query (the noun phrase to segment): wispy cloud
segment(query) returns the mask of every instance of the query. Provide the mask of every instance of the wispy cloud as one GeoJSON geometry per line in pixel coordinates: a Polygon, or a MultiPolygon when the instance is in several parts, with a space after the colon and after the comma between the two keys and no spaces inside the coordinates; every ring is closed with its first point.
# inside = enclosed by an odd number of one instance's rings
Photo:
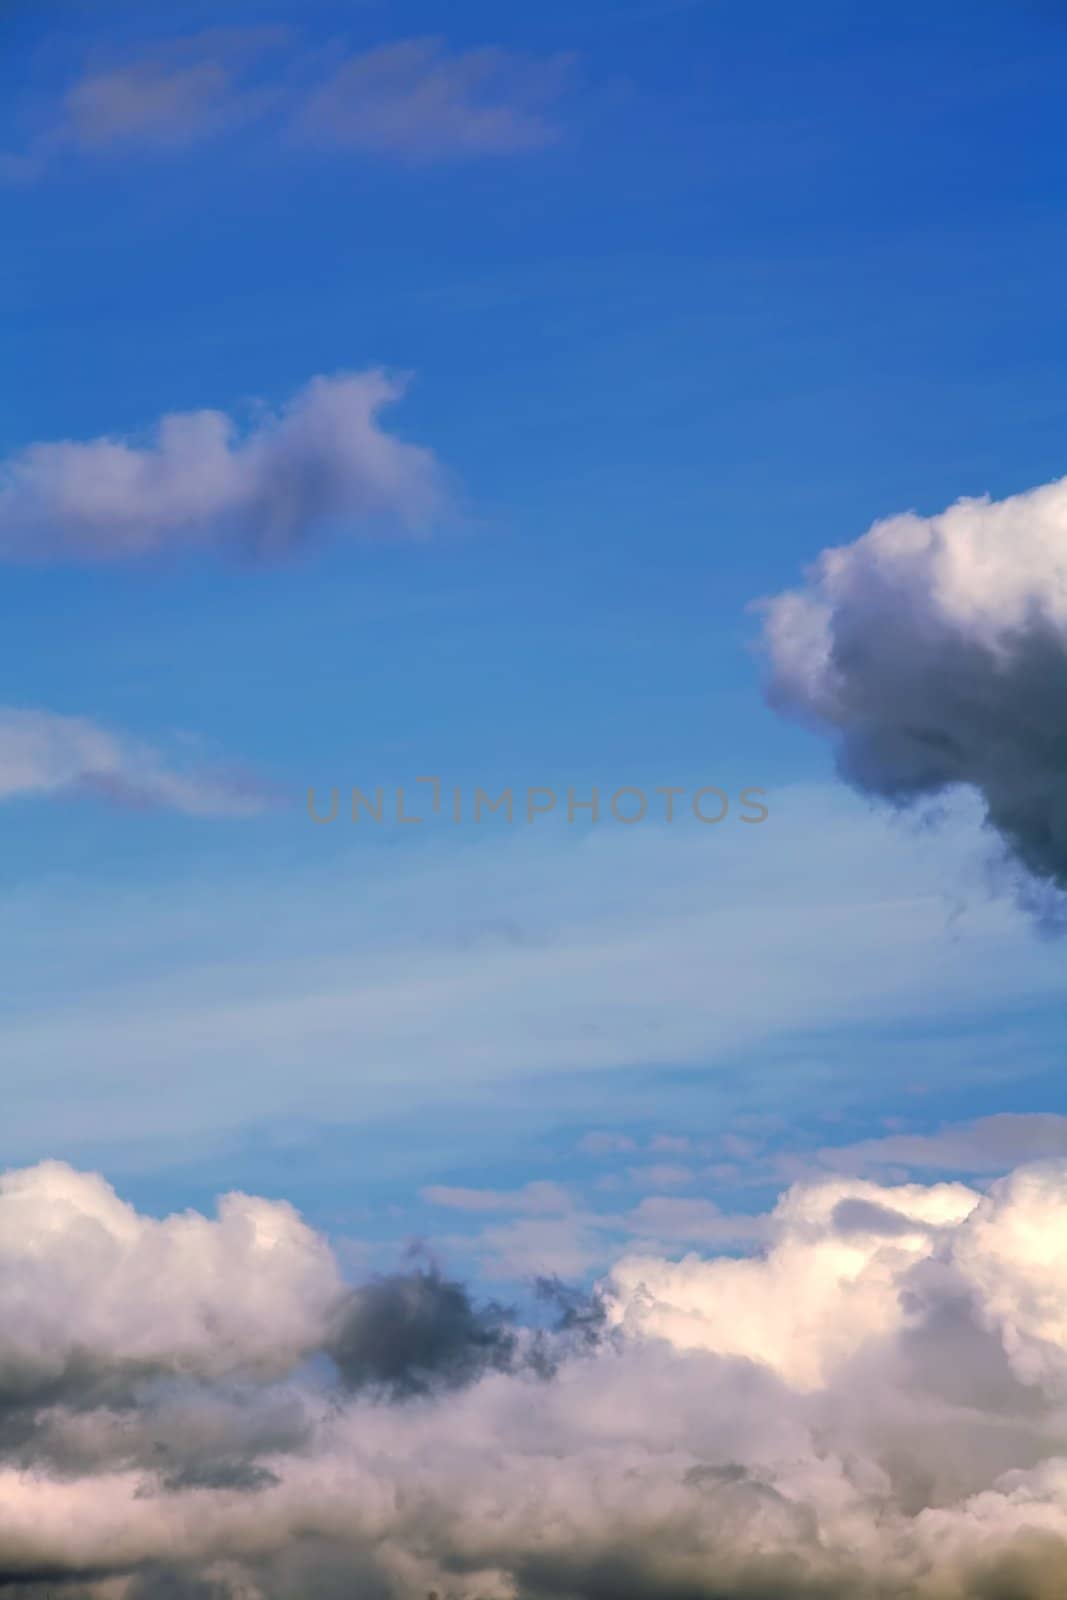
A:
{"type": "Polygon", "coordinates": [[[575,1279],[604,1264],[610,1253],[597,1219],[576,1213],[553,1216],[522,1216],[485,1227],[471,1243],[482,1276],[489,1280],[528,1281],[544,1276],[575,1279]]]}
{"type": "Polygon", "coordinates": [[[403,394],[403,383],[379,370],[315,377],[277,413],[261,413],[243,433],[233,418],[217,409],[166,414],[143,443],[115,437],[32,443],[0,464],[0,554],[24,560],[60,556],[117,560],[162,551],[222,546],[251,555],[280,554],[325,531],[397,529],[410,533],[422,528],[445,500],[443,477],[431,451],[395,438],[381,427],[380,411],[403,394]]]}
{"type": "Polygon", "coordinates": [[[766,1236],[766,1222],[764,1218],[725,1213],[712,1201],[703,1197],[688,1197],[651,1195],[644,1198],[626,1217],[626,1227],[632,1234],[656,1241],[665,1247],[678,1243],[728,1245],[757,1241],[766,1236]]]}
{"type": "MultiPolygon", "coordinates": [[[[559,1184],[541,1179],[511,1191],[430,1186],[421,1191],[421,1199],[433,1205],[474,1215],[505,1214],[508,1220],[486,1224],[471,1236],[435,1236],[435,1243],[476,1262],[483,1277],[521,1279],[548,1273],[573,1277],[618,1255],[620,1239],[629,1238],[647,1248],[651,1243],[668,1250],[680,1244],[748,1245],[766,1237],[765,1219],[725,1212],[710,1199],[702,1196],[683,1197],[650,1192],[625,1211],[590,1210],[559,1184]]],[[[692,1175],[672,1168],[631,1169],[631,1177],[668,1188],[692,1180],[692,1175]]]]}
{"type": "Polygon", "coordinates": [[[686,1186],[693,1180],[694,1175],[691,1169],[678,1164],[664,1163],[656,1163],[643,1167],[630,1167],[629,1178],[636,1183],[665,1188],[674,1188],[686,1186]]]}
{"type": "Polygon", "coordinates": [[[386,42],[361,52],[314,51],[304,44],[296,30],[283,27],[251,27],[243,29],[214,29],[153,44],[108,60],[95,59],[64,89],[42,125],[17,149],[0,158],[0,177],[33,180],[62,156],[172,155],[256,123],[273,143],[303,143],[326,149],[419,161],[515,154],[553,143],[560,131],[551,114],[567,86],[572,65],[570,56],[531,57],[493,46],[452,50],[441,37],[418,37],[386,42]]]}
{"type": "Polygon", "coordinates": [[[422,1190],[422,1198],[429,1203],[443,1208],[475,1213],[494,1212],[511,1212],[533,1214],[549,1214],[567,1212],[572,1208],[572,1201],[566,1190],[553,1182],[533,1181],[516,1190],[506,1191],[478,1188],[433,1185],[422,1190]]]}
{"type": "Polygon", "coordinates": [[[143,809],[170,809],[193,816],[249,816],[265,810],[271,801],[266,790],[249,777],[211,771],[179,770],[151,747],[117,734],[86,718],[60,715],[42,710],[0,707],[0,802],[26,796],[62,795],[96,797],[115,805],[143,809]]]}
{"type": "Polygon", "coordinates": [[[579,1142],[578,1149],[581,1153],[597,1157],[632,1152],[637,1148],[635,1140],[628,1135],[606,1130],[593,1130],[584,1135],[579,1142]]]}
{"type": "Polygon", "coordinates": [[[188,39],[171,41],[122,64],[89,69],[69,87],[64,97],[60,139],[85,150],[108,150],[127,145],[173,149],[220,134],[250,119],[271,104],[269,92],[249,86],[247,77],[265,52],[282,48],[291,37],[287,29],[276,27],[208,31],[188,39]]]}
{"type": "Polygon", "coordinates": [[[1067,1159],[1067,1117],[1050,1113],[999,1113],[969,1122],[948,1125],[933,1134],[896,1133],[839,1147],[828,1147],[818,1151],[818,1162],[825,1168],[844,1173],[884,1173],[888,1171],[953,1172],[974,1175],[993,1173],[1024,1162],[1052,1159],[1067,1159]]]}
{"type": "MultiPolygon", "coordinates": [[[[64,1075],[64,1155],[106,1139],[114,1157],[157,1135],[157,1159],[248,1126],[248,1071],[230,1071],[235,1053],[255,1066],[254,1119],[283,1117],[298,1093],[309,1117],[359,1122],[412,1104],[483,1103],[519,1080],[531,1128],[560,1117],[560,1099],[537,1088],[551,1079],[574,1108],[574,1135],[611,1117],[629,1137],[646,1092],[632,1099],[622,1069],[700,1067],[709,1101],[743,1108],[754,1051],[775,1062],[780,1110],[787,1117],[815,1082],[857,1085],[856,1052],[864,1052],[872,1095],[892,1032],[906,1026],[930,1043],[921,1071],[931,1080],[974,1072],[981,1041],[945,1037],[948,1020],[994,1034],[1025,1003],[1043,1018],[1063,997],[1059,947],[1038,941],[1015,905],[980,897],[953,922],[977,834],[967,826],[937,838],[891,826],[842,790],[779,792],[774,823],[709,851],[706,838],[663,828],[581,836],[572,829],[486,837],[476,850],[456,844],[438,856],[371,849],[362,834],[329,858],[329,869],[288,872],[268,885],[241,869],[178,880],[183,915],[201,931],[178,962],[173,953],[174,906],[154,892],[128,894],[118,910],[107,901],[108,932],[116,950],[135,953],[143,976],[132,986],[117,959],[108,983],[87,988],[82,976],[98,944],[101,907],[50,882],[26,891],[17,938],[0,917],[0,954],[9,977],[7,1035],[14,1077],[3,1133],[7,1153],[37,1149],[44,1129],[58,1138],[56,1105],[33,1091],[45,1073],[64,1075]],[[47,927],[49,960],[61,940],[66,976],[49,1007],[22,1003],[19,985],[40,978],[41,953],[24,936],[28,922],[47,927]],[[531,930],[529,941],[488,944],[473,963],[455,928],[505,912],[531,930]],[[102,1106],[93,1077],[105,1066],[122,1099],[102,1106]],[[617,1087],[608,1097],[596,1075],[611,1070],[617,1087]],[[141,1067],[151,1055],[161,1075],[146,1083],[141,1067]],[[291,914],[276,917],[280,895],[291,914]]],[[[1055,1031],[1029,1046],[1045,1071],[1055,1031]]],[[[611,1168],[639,1164],[630,1150],[603,1157],[611,1168]]]]}
{"type": "Polygon", "coordinates": [[[692,1141],[688,1136],[665,1134],[657,1134],[652,1137],[649,1143],[649,1147],[652,1151],[660,1153],[683,1154],[688,1153],[693,1148],[692,1141]]]}
{"type": "Polygon", "coordinates": [[[387,44],[346,61],[329,80],[316,89],[300,112],[295,131],[302,137],[335,147],[423,160],[512,153],[538,148],[558,138],[558,129],[546,113],[565,87],[571,63],[565,55],[536,61],[495,47],[451,52],[442,39],[420,38],[387,44]]]}

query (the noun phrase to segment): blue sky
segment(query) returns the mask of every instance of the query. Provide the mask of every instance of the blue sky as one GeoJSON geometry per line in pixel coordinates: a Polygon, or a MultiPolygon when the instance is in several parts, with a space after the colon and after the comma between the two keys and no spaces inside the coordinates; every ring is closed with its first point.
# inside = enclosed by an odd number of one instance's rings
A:
{"type": "Polygon", "coordinates": [[[176,765],[238,773],[270,799],[256,814],[209,816],[37,789],[6,800],[1,877],[5,1104],[0,1160],[22,1164],[50,1154],[99,1166],[148,1209],[194,1203],[233,1185],[289,1195],[318,1221],[379,1248],[468,1228],[419,1198],[425,1187],[561,1184],[619,1212],[662,1188],[743,1207],[755,1158],[716,1159],[715,1140],[745,1138],[778,1155],[1003,1112],[1067,1112],[1060,1076],[1063,953],[984,880],[988,841],[966,796],[935,835],[890,819],[838,785],[827,746],[764,705],[753,602],[796,584],[823,547],[856,540],[878,517],[1046,484],[1062,472],[1066,343],[1061,103],[1067,28],[1056,6],[741,4],[416,5],[131,6],[14,3],[1,63],[6,232],[0,455],[11,461],[40,441],[147,438],[159,417],[211,408],[253,430],[318,376],[383,368],[407,381],[380,421],[388,435],[433,453],[442,502],[413,538],[344,521],[265,559],[210,539],[121,560],[10,543],[0,637],[7,706],[85,719],[176,765]],[[306,788],[397,786],[431,772],[458,786],[762,786],[770,797],[766,824],[500,827],[310,825],[306,788]],[[506,116],[472,148],[462,116],[390,142],[389,123],[308,133],[314,90],[352,58],[424,37],[444,74],[491,46],[506,116]],[[156,101],[118,135],[71,86],[150,62],[156,101]],[[191,62],[222,62],[222,87],[167,107],[159,96],[191,62]],[[655,1173],[655,1140],[685,1138],[689,1178],[655,1173]],[[621,1147],[594,1159],[580,1144],[591,1130],[616,1133],[621,1147]]]}

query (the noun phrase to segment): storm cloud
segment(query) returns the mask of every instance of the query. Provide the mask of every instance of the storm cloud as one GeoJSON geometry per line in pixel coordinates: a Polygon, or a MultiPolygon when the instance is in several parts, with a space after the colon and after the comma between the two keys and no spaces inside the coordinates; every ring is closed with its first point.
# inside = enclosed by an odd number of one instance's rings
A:
{"type": "Polygon", "coordinates": [[[751,1256],[624,1257],[588,1297],[551,1285],[544,1291],[563,1314],[553,1362],[536,1359],[543,1337],[428,1266],[354,1288],[343,1282],[327,1243],[282,1202],[227,1196],[214,1216],[141,1217],[98,1178],[52,1162],[0,1180],[0,1574],[12,1595],[63,1594],[79,1600],[280,1600],[441,1595],[459,1600],[842,1600],[860,1594],[883,1600],[1047,1600],[1067,1579],[1067,1164],[1024,1166],[981,1193],[960,1183],[891,1186],[836,1175],[793,1186],[764,1221],[765,1247],[751,1256]]]}
{"type": "Polygon", "coordinates": [[[452,1387],[468,1383],[490,1370],[508,1370],[515,1358],[516,1343],[507,1309],[493,1303],[483,1309],[475,1306],[463,1284],[445,1279],[437,1269],[427,1268],[382,1277],[354,1292],[343,1304],[327,1348],[346,1384],[352,1388],[378,1389],[394,1398],[426,1393],[437,1387],[452,1387]]]}
{"type": "Polygon", "coordinates": [[[861,791],[904,806],[964,785],[979,792],[990,824],[1028,878],[1057,892],[1067,889],[1067,478],[1003,500],[963,499],[934,517],[905,513],[878,522],[856,542],[822,552],[803,588],[781,594],[764,606],[772,705],[831,736],[843,776],[861,791]]]}

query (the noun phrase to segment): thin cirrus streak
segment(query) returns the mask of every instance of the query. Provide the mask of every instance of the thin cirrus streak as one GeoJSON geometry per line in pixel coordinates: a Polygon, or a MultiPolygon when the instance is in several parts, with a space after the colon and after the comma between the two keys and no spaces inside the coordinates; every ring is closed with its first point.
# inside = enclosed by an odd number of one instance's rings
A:
{"type": "Polygon", "coordinates": [[[559,130],[545,113],[564,89],[573,61],[563,53],[537,61],[493,46],[452,52],[437,38],[415,38],[388,43],[345,61],[333,76],[316,88],[300,111],[294,130],[297,138],[337,148],[428,162],[457,157],[510,154],[537,149],[555,141],[559,130]]]}
{"type": "Polygon", "coordinates": [[[331,54],[326,71],[320,52],[302,50],[300,32],[286,25],[212,29],[142,45],[87,64],[54,99],[37,134],[21,147],[0,153],[0,180],[33,182],[64,156],[168,158],[254,125],[276,144],[423,164],[524,154],[555,143],[562,131],[553,113],[568,86],[574,59],[562,51],[541,58],[491,45],[457,49],[436,35],[387,40],[362,51],[331,54]]]}
{"type": "Polygon", "coordinates": [[[154,748],[114,732],[89,719],[34,709],[0,707],[0,803],[22,797],[94,797],[123,808],[172,810],[191,816],[245,817],[262,812],[276,803],[276,798],[252,776],[205,768],[183,769],[169,762],[154,748]]]}
{"type": "Polygon", "coordinates": [[[558,1315],[537,1330],[431,1267],[348,1285],[328,1244],[286,1202],[229,1194],[214,1216],[142,1217],[100,1178],[53,1161],[0,1176],[0,1273],[7,1289],[0,1335],[0,1569],[27,1596],[45,1580],[76,1596],[215,1596],[219,1600],[356,1592],[391,1599],[437,1591],[465,1600],[620,1597],[813,1600],[862,1594],[897,1600],[1047,1599],[1067,1558],[1067,1161],[1017,1168],[982,1193],[959,1183],[885,1185],[837,1175],[793,1185],[762,1224],[767,1243],[751,1257],[626,1255],[590,1293],[543,1286],[558,1315]]]}

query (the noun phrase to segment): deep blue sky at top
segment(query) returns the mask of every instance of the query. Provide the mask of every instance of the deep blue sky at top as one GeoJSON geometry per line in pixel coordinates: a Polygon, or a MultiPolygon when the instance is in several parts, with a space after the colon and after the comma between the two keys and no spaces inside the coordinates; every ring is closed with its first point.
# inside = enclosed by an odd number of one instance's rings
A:
{"type": "MultiPolygon", "coordinates": [[[[373,783],[433,770],[463,782],[782,783],[826,774],[826,751],[773,718],[760,699],[749,602],[792,583],[815,554],[898,509],[937,510],[961,494],[1013,493],[1063,472],[1067,352],[1062,87],[1067,69],[1067,6],[988,0],[863,5],[785,0],[408,4],[8,3],[0,59],[5,149],[17,149],[38,109],[96,52],[212,26],[288,21],[311,47],[343,36],[351,49],[436,33],[457,50],[490,43],[529,54],[574,53],[570,86],[551,112],[560,137],[542,150],[427,163],[278,147],[255,125],[181,153],[58,158],[37,180],[4,189],[2,454],[36,440],[137,433],[166,411],[281,403],[313,375],[380,364],[413,376],[388,425],[431,448],[454,476],[462,511],[426,543],[333,544],[272,565],[243,566],[216,555],[127,566],[6,568],[0,612],[3,701],[86,715],[153,741],[181,728],[284,785],[373,783]]],[[[264,874],[341,847],[282,816],[236,827],[13,804],[0,873],[9,886],[55,871],[110,883],[186,872],[223,856],[264,874]]]]}
{"type": "MultiPolygon", "coordinates": [[[[311,4],[298,15],[312,39],[344,34],[354,47],[439,31],[457,48],[489,42],[532,53],[575,52],[574,87],[554,112],[562,137],[545,151],[429,164],[267,149],[256,127],[172,158],[64,160],[36,184],[6,192],[4,444],[141,429],[165,410],[282,400],[313,373],[380,363],[415,374],[393,427],[432,446],[463,486],[468,526],[421,549],[319,551],[283,569],[236,573],[215,559],[178,571],[9,573],[5,577],[5,696],[108,718],[149,733],[161,723],[189,724],[283,778],[328,780],[349,758],[382,763],[389,740],[411,741],[414,761],[478,763],[492,747],[521,767],[742,764],[753,781],[822,758],[762,718],[742,641],[752,630],[745,603],[795,579],[803,562],[893,509],[936,509],[961,493],[1013,491],[1055,475],[1061,465],[1065,337],[1059,88],[1067,56],[1067,12],[1022,4],[589,4],[528,7],[311,4]],[[40,611],[65,611],[42,649],[40,611]]],[[[216,24],[296,19],[288,6],[116,5],[8,7],[4,101],[59,84],[90,50],[216,24]]]]}

